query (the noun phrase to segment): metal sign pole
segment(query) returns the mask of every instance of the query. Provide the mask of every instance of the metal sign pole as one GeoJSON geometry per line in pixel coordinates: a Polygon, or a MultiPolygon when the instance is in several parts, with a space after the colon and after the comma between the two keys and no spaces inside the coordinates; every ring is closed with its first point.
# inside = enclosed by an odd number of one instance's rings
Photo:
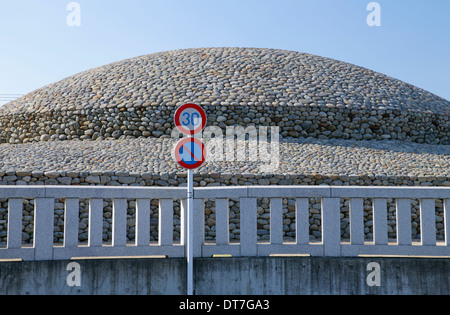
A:
{"type": "Polygon", "coordinates": [[[194,228],[193,193],[193,171],[188,169],[187,202],[187,262],[187,295],[193,295],[194,291],[193,284],[193,252],[194,236],[193,238],[194,231],[193,226],[194,228]]]}

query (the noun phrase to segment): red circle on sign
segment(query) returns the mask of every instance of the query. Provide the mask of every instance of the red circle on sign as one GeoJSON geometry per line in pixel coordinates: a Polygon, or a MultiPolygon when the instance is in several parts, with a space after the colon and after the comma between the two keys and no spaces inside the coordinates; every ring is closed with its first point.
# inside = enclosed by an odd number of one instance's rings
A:
{"type": "Polygon", "coordinates": [[[175,124],[175,125],[179,131],[186,135],[193,135],[198,133],[202,131],[206,125],[206,114],[202,107],[196,104],[188,103],[190,104],[185,104],[181,106],[176,110],[174,118],[175,124]],[[187,109],[193,109],[198,112],[201,118],[201,124],[197,128],[190,130],[192,129],[187,128],[181,123],[180,118],[187,109]]]}
{"type": "Polygon", "coordinates": [[[174,152],[175,158],[179,165],[180,165],[184,168],[189,169],[194,169],[199,167],[205,162],[206,152],[204,143],[197,139],[192,137],[187,137],[189,138],[184,138],[179,141],[176,146],[174,152]],[[195,161],[190,163],[183,161],[181,155],[180,150],[186,150],[187,154],[195,161]],[[201,152],[201,157],[195,156],[193,151],[191,153],[191,147],[192,143],[192,142],[200,148],[201,152]],[[185,144],[190,144],[188,145],[185,144]]]}

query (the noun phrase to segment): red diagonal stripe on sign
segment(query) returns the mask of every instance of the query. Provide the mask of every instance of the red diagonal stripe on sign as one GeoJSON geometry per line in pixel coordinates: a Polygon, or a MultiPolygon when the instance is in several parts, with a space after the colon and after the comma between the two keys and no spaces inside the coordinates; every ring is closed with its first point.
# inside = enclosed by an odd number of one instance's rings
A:
{"type": "Polygon", "coordinates": [[[194,154],[184,146],[184,143],[182,146],[197,162],[200,162],[200,160],[196,158],[194,154]]]}

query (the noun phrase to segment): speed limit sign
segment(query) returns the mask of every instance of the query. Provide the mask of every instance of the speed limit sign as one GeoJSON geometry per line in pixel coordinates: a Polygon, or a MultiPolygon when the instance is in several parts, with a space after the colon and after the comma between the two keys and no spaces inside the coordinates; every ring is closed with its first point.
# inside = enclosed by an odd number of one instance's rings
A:
{"type": "Polygon", "coordinates": [[[202,107],[196,104],[185,104],[178,108],[175,113],[174,119],[175,125],[179,131],[186,135],[190,136],[198,133],[202,131],[206,124],[206,114],[202,107]]]}

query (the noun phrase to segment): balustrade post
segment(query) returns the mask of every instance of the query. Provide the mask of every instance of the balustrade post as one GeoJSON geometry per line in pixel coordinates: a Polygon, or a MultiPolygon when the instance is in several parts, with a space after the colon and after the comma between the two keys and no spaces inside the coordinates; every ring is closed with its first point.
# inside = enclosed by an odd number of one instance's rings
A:
{"type": "Polygon", "coordinates": [[[93,198],[89,200],[89,223],[88,232],[89,234],[88,239],[88,243],[89,247],[101,247],[103,242],[103,199],[97,198],[93,198]]]}
{"type": "Polygon", "coordinates": [[[53,257],[53,243],[54,221],[54,198],[36,198],[35,201],[34,224],[34,232],[33,239],[34,237],[35,260],[51,260],[53,257]]]}
{"type": "Polygon", "coordinates": [[[283,219],[282,202],[282,198],[271,198],[270,201],[270,244],[283,244],[283,219]]]}
{"type": "Polygon", "coordinates": [[[18,199],[12,198],[8,200],[8,219],[7,242],[7,249],[16,249],[21,248],[22,242],[22,227],[23,205],[23,199],[18,199]]]}
{"type": "Polygon", "coordinates": [[[308,198],[296,198],[296,243],[300,245],[309,245],[309,202],[308,198]]]}
{"type": "Polygon", "coordinates": [[[256,256],[257,254],[257,198],[240,198],[240,234],[241,252],[241,256],[256,256]]]}
{"type": "Polygon", "coordinates": [[[446,246],[450,246],[450,199],[444,199],[443,202],[444,218],[444,222],[445,240],[445,244],[446,246]]]}
{"type": "Polygon", "coordinates": [[[160,199],[159,202],[159,245],[173,245],[173,199],[160,199]]]}
{"type": "Polygon", "coordinates": [[[229,216],[228,199],[215,199],[216,217],[216,245],[229,245],[229,216]]]}
{"type": "Polygon", "coordinates": [[[113,199],[113,210],[112,233],[112,246],[126,246],[127,237],[126,233],[127,225],[127,199],[113,199]]]}
{"type": "Polygon", "coordinates": [[[374,245],[388,245],[387,219],[387,200],[384,198],[373,198],[373,219],[374,245]]]}
{"type": "Polygon", "coordinates": [[[397,245],[411,245],[412,241],[411,230],[411,199],[398,198],[396,202],[397,224],[397,245]]]}
{"type": "Polygon", "coordinates": [[[432,246],[436,245],[436,226],[435,222],[436,218],[435,211],[435,199],[420,199],[420,225],[421,245],[432,246]]]}
{"type": "Polygon", "coordinates": [[[340,244],[341,240],[340,225],[340,198],[322,198],[322,240],[324,248],[324,256],[340,256],[340,244]]]}
{"type": "Polygon", "coordinates": [[[64,227],[64,247],[74,247],[78,246],[79,222],[79,199],[75,198],[67,198],[65,201],[64,227]]]}
{"type": "Polygon", "coordinates": [[[364,245],[364,213],[363,198],[350,198],[349,204],[350,212],[350,239],[352,245],[364,245]]]}
{"type": "Polygon", "coordinates": [[[135,244],[138,246],[144,246],[144,245],[148,246],[150,243],[150,205],[151,199],[136,199],[136,235],[135,244]]]}

